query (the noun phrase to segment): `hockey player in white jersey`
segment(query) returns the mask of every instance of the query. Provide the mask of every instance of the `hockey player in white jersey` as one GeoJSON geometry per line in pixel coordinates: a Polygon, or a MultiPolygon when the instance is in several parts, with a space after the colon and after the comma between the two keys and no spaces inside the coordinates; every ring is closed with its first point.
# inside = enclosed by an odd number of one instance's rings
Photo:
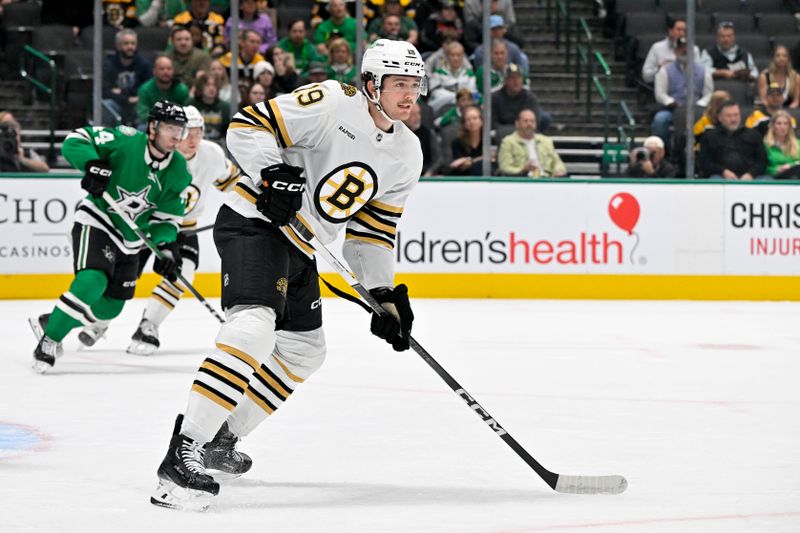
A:
{"type": "MultiPolygon", "coordinates": [[[[194,106],[184,106],[184,111],[187,118],[187,136],[178,144],[178,150],[187,161],[187,168],[192,177],[192,182],[186,191],[186,213],[180,225],[177,240],[180,248],[181,266],[180,270],[183,277],[191,284],[199,262],[199,244],[197,234],[191,231],[197,227],[198,222],[204,211],[209,190],[212,186],[221,191],[231,190],[241,172],[231,163],[220,146],[203,138],[204,130],[204,118],[194,106]]],[[[141,321],[131,340],[128,353],[143,355],[151,355],[159,346],[158,328],[177,304],[184,292],[184,287],[178,282],[163,278],[151,295],[141,321]]],[[[140,259],[140,266],[144,265],[147,258],[140,259]]],[[[149,249],[141,253],[149,255],[149,249]]]]}
{"type": "Polygon", "coordinates": [[[222,431],[229,435],[229,453],[236,453],[233,445],[283,404],[295,390],[321,366],[326,354],[319,287],[313,248],[287,225],[295,217],[324,243],[330,243],[342,230],[346,231],[343,255],[359,280],[391,314],[372,317],[370,330],[399,351],[407,349],[413,317],[405,285],[394,286],[394,248],[397,224],[408,195],[419,179],[423,157],[417,137],[403,124],[419,95],[427,92],[424,64],[413,44],[381,39],[372,44],[362,56],[362,90],[334,81],[304,86],[291,93],[245,108],[235,115],[228,130],[227,145],[244,173],[218,215],[213,235],[222,260],[222,303],[227,319],[216,337],[216,349],[202,363],[193,382],[185,415],[178,416],[167,454],[158,469],[159,486],[150,501],[158,506],[202,509],[219,490],[219,483],[207,472],[206,444],[222,431]]]}

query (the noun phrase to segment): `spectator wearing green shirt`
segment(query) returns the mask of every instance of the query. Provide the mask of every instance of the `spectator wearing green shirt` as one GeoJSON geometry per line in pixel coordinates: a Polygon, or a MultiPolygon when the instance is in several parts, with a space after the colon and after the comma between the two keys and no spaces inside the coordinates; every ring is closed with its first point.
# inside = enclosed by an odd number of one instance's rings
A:
{"type": "Polygon", "coordinates": [[[358,79],[358,72],[356,67],[353,62],[353,55],[347,40],[340,38],[332,40],[329,44],[329,51],[327,71],[329,79],[333,79],[346,84],[355,85],[358,79]]]}
{"type": "Polygon", "coordinates": [[[305,22],[301,19],[297,19],[290,22],[288,26],[288,35],[280,40],[276,45],[294,57],[294,61],[295,69],[303,75],[305,72],[310,62],[320,60],[318,55],[314,46],[307,37],[305,22]]]}
{"type": "Polygon", "coordinates": [[[314,35],[314,43],[317,48],[317,53],[324,56],[328,55],[327,43],[333,36],[338,35],[346,39],[352,50],[356,50],[356,20],[348,14],[344,0],[330,0],[328,8],[331,17],[324,21],[317,26],[314,35]]]}
{"type": "Polygon", "coordinates": [[[773,114],[770,121],[769,128],[765,137],[764,142],[767,154],[767,167],[766,174],[779,179],[800,179],[800,150],[797,137],[792,126],[792,117],[786,110],[779,110],[773,114]]]}
{"type": "Polygon", "coordinates": [[[417,24],[413,19],[406,15],[403,7],[399,0],[385,0],[382,16],[373,19],[369,24],[367,28],[370,43],[379,38],[384,37],[382,27],[383,29],[385,18],[393,16],[398,17],[400,22],[399,35],[400,40],[408,41],[416,46],[419,38],[419,32],[417,24]]]}
{"type": "Polygon", "coordinates": [[[189,91],[188,87],[174,76],[174,69],[172,61],[169,57],[163,55],[155,58],[152,78],[141,85],[138,92],[137,114],[138,118],[137,127],[144,132],[149,112],[157,100],[167,100],[182,106],[187,103],[189,91]]]}

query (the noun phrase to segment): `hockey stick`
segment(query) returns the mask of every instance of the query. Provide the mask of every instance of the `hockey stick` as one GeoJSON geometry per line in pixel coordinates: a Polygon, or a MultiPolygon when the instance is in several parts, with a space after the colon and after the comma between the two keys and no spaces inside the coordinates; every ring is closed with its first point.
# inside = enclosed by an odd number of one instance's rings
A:
{"type": "MultiPolygon", "coordinates": [[[[145,244],[157,258],[162,259],[163,255],[144,233],[127,215],[110,195],[107,191],[103,191],[102,197],[125,222],[128,226],[145,244]]],[[[177,278],[208,311],[221,323],[225,323],[224,319],[208,302],[178,270],[177,278]]]]}
{"type": "Polygon", "coordinates": [[[208,225],[202,226],[195,228],[185,230],[181,231],[182,234],[189,235],[197,234],[205,231],[214,228],[214,224],[210,224],[208,225]]]}
{"type": "MultiPolygon", "coordinates": [[[[561,493],[584,494],[620,494],[627,489],[627,481],[623,476],[617,475],[594,476],[564,475],[552,472],[544,467],[523,448],[463,387],[412,337],[408,337],[410,346],[447,384],[506,444],[554,490],[561,493]]],[[[359,283],[354,274],[337,259],[314,235],[311,231],[295,218],[289,225],[310,244],[339,275],[358,293],[374,312],[381,314],[387,313],[367,290],[359,283]]]]}

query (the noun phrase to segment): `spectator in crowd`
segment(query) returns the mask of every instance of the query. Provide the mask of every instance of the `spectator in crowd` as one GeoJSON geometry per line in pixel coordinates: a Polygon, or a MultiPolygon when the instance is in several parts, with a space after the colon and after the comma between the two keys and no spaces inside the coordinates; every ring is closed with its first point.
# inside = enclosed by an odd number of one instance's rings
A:
{"type": "Polygon", "coordinates": [[[254,105],[258,103],[266,101],[266,90],[259,82],[255,82],[251,84],[243,100],[243,105],[254,105]]]}
{"type": "Polygon", "coordinates": [[[520,67],[514,64],[509,64],[506,68],[502,87],[492,95],[492,128],[496,129],[502,126],[515,125],[520,112],[524,109],[532,110],[537,117],[537,122],[539,131],[545,132],[549,126],[551,119],[550,115],[542,110],[534,93],[530,90],[524,87],[524,77],[520,67]]]}
{"type": "MultiPolygon", "coordinates": [[[[315,47],[307,37],[305,22],[299,18],[290,22],[288,26],[288,35],[280,40],[277,44],[280,48],[293,56],[295,69],[302,73],[307,69],[309,63],[318,59],[318,55],[315,47]]],[[[352,56],[350,60],[352,65],[352,56]]]]}
{"type": "MultiPolygon", "coordinates": [[[[258,13],[256,0],[240,0],[239,5],[239,31],[246,30],[252,30],[259,34],[261,42],[258,52],[262,54],[266,52],[266,50],[277,42],[277,37],[270,17],[265,14],[258,13]]],[[[224,38],[226,46],[230,47],[231,30],[232,20],[229,17],[224,27],[224,38]]]]}
{"type": "MultiPolygon", "coordinates": [[[[254,79],[253,72],[253,68],[255,64],[266,59],[258,51],[261,44],[261,38],[258,32],[251,30],[243,30],[239,36],[239,56],[237,61],[240,83],[252,83],[254,79]]],[[[221,64],[226,68],[230,68],[232,61],[232,52],[228,52],[220,58],[221,64]]]]}
{"type": "Polygon", "coordinates": [[[321,61],[314,61],[309,64],[306,74],[307,83],[321,83],[328,79],[328,69],[327,64],[321,61]]]}
{"type": "Polygon", "coordinates": [[[715,45],[704,50],[701,56],[702,62],[706,68],[711,71],[714,79],[733,79],[747,82],[756,80],[758,76],[758,69],[750,53],[737,45],[734,26],[732,22],[723,22],[718,25],[717,34],[717,41],[715,45]]]}
{"type": "MultiPolygon", "coordinates": [[[[314,0],[314,4],[311,10],[310,28],[313,30],[323,22],[329,19],[331,16],[330,0],[314,0]]],[[[355,0],[345,0],[345,8],[350,16],[355,17],[356,9],[355,0]]],[[[365,18],[369,17],[367,8],[365,10],[365,18]]]]}
{"type": "Polygon", "coordinates": [[[478,176],[482,175],[483,146],[482,142],[483,120],[480,108],[473,106],[465,108],[462,116],[461,127],[456,138],[452,142],[452,153],[453,159],[448,168],[448,173],[455,175],[473,175],[478,176]]]}
{"type": "Polygon", "coordinates": [[[722,90],[718,90],[713,92],[706,108],[703,114],[695,123],[693,128],[696,143],[695,147],[698,148],[702,135],[709,129],[716,127],[716,118],[721,104],[726,101],[731,100],[731,96],[729,92],[722,90]]]}
{"type": "Polygon", "coordinates": [[[210,11],[210,0],[191,0],[189,9],[178,14],[173,20],[174,25],[182,25],[190,28],[196,28],[199,33],[199,41],[195,45],[209,52],[213,55],[224,49],[224,20],[222,16],[217,13],[210,11]]]}
{"type": "MultiPolygon", "coordinates": [[[[512,0],[492,0],[491,3],[490,13],[502,16],[505,21],[512,25],[516,24],[516,16],[512,0]]],[[[463,18],[466,23],[474,22],[481,23],[483,11],[482,0],[464,0],[463,5],[463,18]]]]}
{"type": "Polygon", "coordinates": [[[188,101],[189,88],[174,76],[174,67],[171,59],[164,55],[155,58],[153,69],[153,77],[141,85],[138,92],[137,112],[138,116],[137,127],[144,132],[149,112],[157,100],[166,100],[182,106],[188,101]]]}
{"type": "MultiPolygon", "coordinates": [[[[643,81],[647,83],[654,83],[656,72],[666,65],[675,61],[675,49],[678,39],[685,38],[687,25],[686,20],[682,17],[667,17],[667,35],[664,39],[653,44],[650,48],[644,62],[641,73],[643,81]]],[[[695,61],[700,58],[700,50],[695,45],[695,61]]]]}
{"type": "Polygon", "coordinates": [[[420,36],[420,44],[419,48],[420,52],[431,52],[440,48],[446,38],[453,38],[457,40],[461,40],[463,33],[463,22],[458,16],[454,0],[441,0],[440,5],[440,10],[429,17],[422,25],[420,36]]]}
{"type": "Polygon", "coordinates": [[[204,138],[216,142],[224,140],[230,118],[230,107],[228,103],[221,100],[219,96],[219,88],[217,79],[211,72],[199,74],[194,83],[194,98],[190,100],[189,104],[197,108],[204,120],[205,127],[204,138]]]}
{"type": "MultiPolygon", "coordinates": [[[[504,41],[501,39],[492,39],[491,44],[492,59],[491,63],[490,82],[491,92],[499,91],[503,86],[505,74],[507,71],[507,67],[511,64],[508,59],[508,51],[504,41]]],[[[483,94],[483,64],[477,66],[476,75],[476,85],[479,93],[483,94]]]]}
{"type": "Polygon", "coordinates": [[[185,10],[184,0],[137,0],[137,9],[139,21],[143,26],[163,26],[167,25],[168,21],[172,21],[175,17],[185,10]]]}
{"type": "Polygon", "coordinates": [[[9,111],[0,112],[0,172],[34,172],[45,173],[50,171],[49,166],[41,156],[32,149],[24,148],[21,141],[21,125],[9,111]]]}
{"type": "Polygon", "coordinates": [[[136,0],[102,0],[101,6],[103,14],[103,25],[110,26],[119,29],[137,27],[140,23],[137,14],[136,0]]]}
{"type": "MultiPolygon", "coordinates": [[[[779,111],[783,109],[784,97],[784,93],[781,87],[778,83],[773,82],[767,89],[762,108],[756,108],[745,121],[745,127],[757,130],[762,137],[766,135],[770,126],[770,119],[779,111]]],[[[796,120],[790,116],[791,120],[791,125],[794,129],[797,125],[796,120]]]]}
{"type": "Polygon", "coordinates": [[[566,168],[560,157],[555,150],[552,139],[537,132],[537,119],[535,113],[529,109],[523,109],[519,113],[515,123],[515,131],[502,139],[498,153],[499,174],[511,176],[548,177],[561,177],[566,175],[566,168]]]}
{"type": "Polygon", "coordinates": [[[475,105],[475,100],[473,96],[474,92],[467,88],[459,88],[456,93],[456,106],[449,109],[441,117],[436,117],[434,123],[437,128],[442,129],[453,123],[460,123],[463,111],[466,107],[475,105]]]}
{"type": "Polygon", "coordinates": [[[749,180],[764,176],[766,169],[766,150],[761,136],[756,131],[742,126],[739,105],[734,100],[721,103],[717,118],[718,126],[704,133],[697,160],[701,175],[712,179],[749,180]]]}
{"type": "MultiPolygon", "coordinates": [[[[523,72],[528,75],[530,67],[528,58],[515,43],[505,38],[506,28],[503,19],[500,15],[493,15],[490,17],[491,39],[502,39],[506,46],[509,62],[519,65],[523,72]]],[[[481,44],[475,50],[472,57],[472,65],[483,65],[483,45],[481,44]]]]}
{"type": "MultiPolygon", "coordinates": [[[[424,0],[364,0],[364,16],[367,28],[377,19],[389,12],[396,14],[413,22],[415,19],[419,19],[417,8],[420,4],[429,4],[424,0]],[[390,4],[396,4],[397,7],[389,7],[390,4]]],[[[355,16],[355,9],[352,14],[355,16]]],[[[430,12],[423,16],[426,17],[430,12]]]]}
{"type": "Polygon", "coordinates": [[[381,25],[376,33],[372,34],[369,34],[369,39],[370,43],[378,39],[383,38],[391,40],[404,40],[401,36],[401,18],[396,15],[384,15],[381,19],[381,25]]]}
{"type": "Polygon", "coordinates": [[[779,110],[771,117],[769,128],[764,140],[767,152],[767,174],[778,179],[800,179],[800,151],[798,147],[798,142],[792,122],[793,117],[784,110],[779,110]]]}
{"type": "Polygon", "coordinates": [[[231,87],[227,69],[222,64],[219,60],[214,59],[209,66],[209,72],[216,78],[220,100],[229,103],[231,98],[231,87]]]}
{"type": "Polygon", "coordinates": [[[273,65],[275,72],[274,88],[279,94],[289,93],[293,91],[301,85],[301,79],[294,67],[293,62],[293,57],[278,46],[274,46],[267,51],[267,61],[273,65]]]}
{"type": "Polygon", "coordinates": [[[382,16],[372,19],[367,27],[368,41],[373,42],[377,39],[382,37],[386,31],[385,28],[385,18],[394,16],[398,17],[399,23],[399,29],[397,32],[398,39],[410,42],[416,46],[419,38],[419,32],[418,27],[414,19],[407,15],[400,0],[385,0],[383,5],[382,16]]]}
{"type": "Polygon", "coordinates": [[[661,138],[669,153],[671,136],[670,131],[673,121],[673,114],[676,108],[687,105],[688,89],[690,82],[694,85],[695,105],[703,107],[707,105],[713,91],[713,81],[709,70],[704,67],[701,63],[697,62],[692,66],[688,67],[687,48],[686,39],[682,37],[677,40],[675,47],[675,61],[668,63],[665,67],[658,70],[655,77],[655,101],[663,107],[656,113],[651,124],[652,133],[661,138]],[[691,82],[687,72],[691,70],[691,82]]]}
{"type": "MultiPolygon", "coordinates": [[[[482,0],[466,0],[464,4],[464,32],[462,41],[469,55],[473,54],[478,47],[483,44],[482,5],[482,0]]],[[[511,0],[490,0],[490,15],[496,15],[501,17],[504,23],[503,37],[511,41],[521,48],[525,45],[525,39],[516,25],[516,18],[511,0]]]]}
{"type": "Polygon", "coordinates": [[[106,57],[103,68],[103,103],[118,116],[123,124],[135,124],[137,119],[136,107],[138,99],[138,90],[143,83],[152,77],[152,66],[137,53],[137,34],[129,28],[118,31],[115,37],[116,52],[106,57]]]}
{"type": "Polygon", "coordinates": [[[639,178],[673,178],[677,176],[677,169],[666,158],[666,150],[662,139],[657,136],[651,136],[645,139],[643,146],[630,151],[630,161],[626,173],[626,177],[639,178]]]}
{"type": "Polygon", "coordinates": [[[444,107],[454,105],[456,101],[456,91],[461,88],[466,88],[471,92],[476,90],[476,83],[475,74],[466,58],[463,45],[457,41],[451,41],[444,46],[446,60],[429,75],[429,92],[428,103],[437,117],[444,107]]]}
{"type": "Polygon", "coordinates": [[[266,96],[266,100],[273,98],[278,95],[278,94],[274,86],[275,74],[274,67],[267,61],[258,62],[254,67],[254,74],[255,82],[259,83],[264,88],[266,96]]]}
{"type": "Polygon", "coordinates": [[[171,29],[169,41],[171,45],[171,49],[166,54],[172,61],[175,72],[175,76],[181,81],[188,86],[194,85],[195,78],[198,71],[207,71],[211,62],[211,57],[206,51],[193,46],[192,35],[188,28],[181,26],[176,26],[171,29]]]}
{"type": "Polygon", "coordinates": [[[345,84],[355,85],[358,81],[358,71],[353,62],[353,55],[348,43],[345,39],[339,38],[332,40],[329,44],[329,48],[328,65],[327,69],[329,79],[333,79],[345,84]]]}
{"type": "Polygon", "coordinates": [[[789,51],[786,46],[781,45],[777,45],[774,50],[772,59],[767,69],[765,69],[759,74],[758,83],[758,92],[762,102],[766,102],[767,90],[775,83],[781,90],[783,100],[781,104],[783,107],[796,108],[800,105],[800,81],[797,73],[792,66],[789,55],[789,51]]]}
{"type": "Polygon", "coordinates": [[[423,154],[422,176],[430,176],[439,174],[442,162],[440,142],[435,133],[432,129],[422,124],[422,116],[419,104],[414,102],[408,118],[404,123],[419,139],[423,154]]]}
{"type": "Polygon", "coordinates": [[[328,55],[327,44],[332,37],[337,35],[345,38],[352,49],[356,50],[356,22],[355,18],[349,15],[346,8],[344,0],[330,0],[328,8],[330,17],[317,26],[314,35],[314,43],[317,48],[317,54],[324,56],[328,55]]]}

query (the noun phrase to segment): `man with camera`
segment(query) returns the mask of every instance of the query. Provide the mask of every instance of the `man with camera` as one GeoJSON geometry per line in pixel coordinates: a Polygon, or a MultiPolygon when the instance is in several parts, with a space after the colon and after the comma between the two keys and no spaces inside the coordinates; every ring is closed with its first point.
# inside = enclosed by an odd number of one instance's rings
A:
{"type": "Polygon", "coordinates": [[[675,166],[665,159],[665,150],[663,140],[656,136],[651,136],[646,138],[643,146],[630,151],[630,161],[626,173],[626,177],[641,178],[672,178],[676,177],[676,170],[675,166]]]}
{"type": "Polygon", "coordinates": [[[10,112],[1,112],[0,117],[0,172],[49,172],[49,167],[42,157],[31,149],[23,148],[20,135],[21,127],[10,112]]]}

